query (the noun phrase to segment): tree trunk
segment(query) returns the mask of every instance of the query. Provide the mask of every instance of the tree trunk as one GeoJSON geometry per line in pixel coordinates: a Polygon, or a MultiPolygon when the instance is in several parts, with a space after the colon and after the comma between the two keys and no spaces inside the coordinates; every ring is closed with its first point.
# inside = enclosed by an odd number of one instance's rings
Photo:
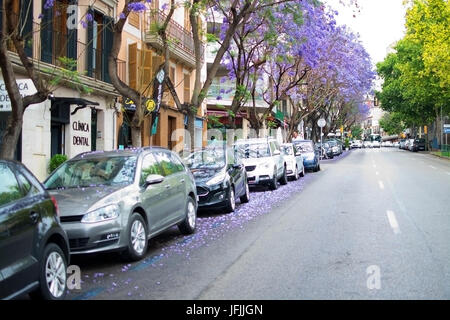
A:
{"type": "Polygon", "coordinates": [[[136,148],[142,147],[142,141],[141,128],[139,127],[131,126],[131,132],[132,142],[132,146],[136,148]]]}

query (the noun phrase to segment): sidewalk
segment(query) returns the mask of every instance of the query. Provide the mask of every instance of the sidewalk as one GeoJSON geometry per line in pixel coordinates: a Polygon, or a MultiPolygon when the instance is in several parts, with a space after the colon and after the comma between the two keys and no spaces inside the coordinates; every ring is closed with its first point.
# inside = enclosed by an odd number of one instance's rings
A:
{"type": "Polygon", "coordinates": [[[433,157],[444,159],[448,161],[450,161],[450,157],[442,156],[434,153],[432,153],[436,151],[430,152],[432,151],[426,151],[424,152],[420,152],[423,154],[429,155],[433,157]]]}

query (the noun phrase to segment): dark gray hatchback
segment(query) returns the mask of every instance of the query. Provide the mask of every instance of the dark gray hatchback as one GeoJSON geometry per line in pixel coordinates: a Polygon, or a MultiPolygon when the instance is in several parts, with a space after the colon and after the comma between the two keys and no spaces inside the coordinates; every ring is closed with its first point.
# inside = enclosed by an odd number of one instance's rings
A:
{"type": "Polygon", "coordinates": [[[13,161],[0,160],[0,299],[10,299],[29,292],[34,297],[56,300],[64,299],[66,292],[66,284],[67,268],[70,256],[69,247],[67,236],[60,225],[56,200],[52,198],[36,178],[20,163],[13,161]]]}

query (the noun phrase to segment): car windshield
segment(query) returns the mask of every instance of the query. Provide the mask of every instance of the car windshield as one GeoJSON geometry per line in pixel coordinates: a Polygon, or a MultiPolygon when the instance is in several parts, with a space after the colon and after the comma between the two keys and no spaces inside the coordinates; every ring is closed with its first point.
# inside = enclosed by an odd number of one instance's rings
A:
{"type": "Polygon", "coordinates": [[[236,151],[240,158],[248,159],[249,158],[258,158],[269,157],[271,156],[270,152],[269,145],[268,143],[255,143],[253,144],[237,144],[236,147],[236,151]]]}
{"type": "Polygon", "coordinates": [[[298,151],[300,151],[300,153],[309,153],[314,152],[312,145],[310,142],[302,142],[298,143],[295,143],[295,146],[298,151]]]}
{"type": "Polygon", "coordinates": [[[107,185],[129,184],[132,183],[135,175],[137,157],[133,156],[123,157],[112,157],[72,160],[65,163],[49,176],[44,184],[47,189],[69,188],[82,187],[91,187],[107,185]]]}
{"type": "Polygon", "coordinates": [[[281,146],[281,148],[283,155],[294,155],[294,152],[292,146],[281,146]]]}
{"type": "Polygon", "coordinates": [[[328,144],[332,147],[337,145],[338,144],[334,141],[328,141],[328,144]]]}
{"type": "Polygon", "coordinates": [[[219,169],[224,167],[226,163],[226,159],[223,148],[211,148],[213,149],[208,149],[200,151],[195,152],[188,156],[185,160],[186,165],[191,169],[219,169]]]}

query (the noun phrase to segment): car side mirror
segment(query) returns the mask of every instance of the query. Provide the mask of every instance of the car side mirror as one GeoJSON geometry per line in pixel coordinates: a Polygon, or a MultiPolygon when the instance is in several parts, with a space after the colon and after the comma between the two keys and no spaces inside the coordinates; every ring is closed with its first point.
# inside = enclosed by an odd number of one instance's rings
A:
{"type": "Polygon", "coordinates": [[[234,169],[239,169],[243,166],[240,164],[233,164],[232,167],[234,169]]]}
{"type": "Polygon", "coordinates": [[[273,155],[279,155],[282,153],[278,150],[275,150],[273,153],[273,155]]]}
{"type": "Polygon", "coordinates": [[[161,183],[164,181],[164,177],[160,175],[155,174],[152,174],[148,175],[145,182],[145,186],[148,187],[149,185],[153,185],[161,183]]]}

